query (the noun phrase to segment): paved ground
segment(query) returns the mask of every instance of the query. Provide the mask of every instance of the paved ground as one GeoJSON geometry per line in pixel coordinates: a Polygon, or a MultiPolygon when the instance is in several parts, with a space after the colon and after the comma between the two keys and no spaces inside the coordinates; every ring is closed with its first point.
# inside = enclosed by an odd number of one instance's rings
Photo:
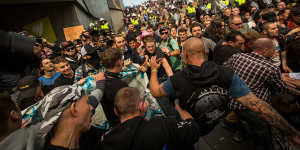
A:
{"type": "MultiPolygon", "coordinates": [[[[199,139],[198,143],[195,144],[196,150],[255,150],[255,147],[253,143],[249,140],[245,140],[245,141],[241,143],[237,143],[232,140],[233,137],[233,133],[221,127],[220,124],[210,133],[210,134],[206,136],[199,139]]],[[[300,150],[290,145],[290,149],[286,149],[289,150],[300,150]]]]}
{"type": "Polygon", "coordinates": [[[233,134],[233,133],[226,130],[219,125],[207,136],[201,138],[195,146],[196,148],[196,150],[253,150],[255,149],[252,143],[248,140],[245,141],[241,143],[237,143],[232,140],[233,134]]]}

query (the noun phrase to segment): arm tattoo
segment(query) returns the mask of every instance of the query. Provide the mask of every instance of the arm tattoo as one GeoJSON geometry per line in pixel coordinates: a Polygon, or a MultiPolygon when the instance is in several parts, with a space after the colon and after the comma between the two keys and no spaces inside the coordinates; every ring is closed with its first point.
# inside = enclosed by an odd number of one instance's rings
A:
{"type": "Polygon", "coordinates": [[[267,103],[264,101],[257,98],[253,93],[249,93],[248,95],[236,99],[246,107],[253,111],[256,115],[266,121],[271,125],[277,128],[278,128],[288,135],[291,136],[299,136],[299,132],[286,121],[278,112],[267,103]]]}

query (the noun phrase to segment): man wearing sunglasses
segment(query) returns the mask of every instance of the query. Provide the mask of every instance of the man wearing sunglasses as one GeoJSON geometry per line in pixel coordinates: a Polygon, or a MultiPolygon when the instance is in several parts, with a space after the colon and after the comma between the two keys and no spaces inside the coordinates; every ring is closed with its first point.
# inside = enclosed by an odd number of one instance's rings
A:
{"type": "Polygon", "coordinates": [[[167,59],[173,71],[178,71],[182,69],[182,64],[180,60],[180,52],[178,44],[176,40],[169,38],[169,34],[167,29],[166,28],[162,28],[158,31],[160,31],[160,35],[162,40],[159,47],[160,47],[162,51],[167,57],[167,59]]]}
{"type": "Polygon", "coordinates": [[[244,34],[248,32],[250,32],[254,30],[250,29],[247,23],[243,23],[241,16],[237,15],[235,15],[230,17],[229,18],[229,28],[231,29],[226,31],[238,31],[244,34]]]}

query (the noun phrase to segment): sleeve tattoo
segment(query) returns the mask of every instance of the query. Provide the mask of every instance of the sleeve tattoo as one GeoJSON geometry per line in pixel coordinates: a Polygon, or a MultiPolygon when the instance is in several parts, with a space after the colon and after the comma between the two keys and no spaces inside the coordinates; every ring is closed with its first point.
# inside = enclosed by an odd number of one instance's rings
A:
{"type": "Polygon", "coordinates": [[[248,93],[250,94],[241,97],[237,99],[240,103],[251,110],[259,117],[266,121],[271,125],[283,131],[286,135],[291,136],[299,136],[299,132],[286,121],[278,112],[267,103],[264,101],[257,98],[253,93],[248,93]]]}

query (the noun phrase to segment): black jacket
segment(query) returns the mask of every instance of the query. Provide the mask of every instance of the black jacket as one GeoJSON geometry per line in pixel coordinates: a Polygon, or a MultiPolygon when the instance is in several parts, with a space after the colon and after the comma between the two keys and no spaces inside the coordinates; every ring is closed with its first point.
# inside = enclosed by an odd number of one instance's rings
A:
{"type": "Polygon", "coordinates": [[[103,136],[103,140],[101,144],[103,150],[157,150],[161,150],[165,148],[169,150],[176,149],[191,149],[187,146],[193,147],[193,144],[197,142],[199,138],[199,129],[196,122],[190,119],[183,121],[178,121],[171,119],[152,119],[147,121],[142,117],[136,117],[116,126],[109,131],[103,136]]]}

